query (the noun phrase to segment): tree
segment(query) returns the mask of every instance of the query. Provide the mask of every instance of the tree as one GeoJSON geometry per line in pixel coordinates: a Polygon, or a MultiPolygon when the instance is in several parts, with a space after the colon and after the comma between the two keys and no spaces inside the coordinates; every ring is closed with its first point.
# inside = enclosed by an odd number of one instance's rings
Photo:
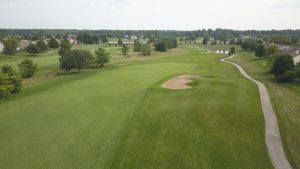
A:
{"type": "Polygon", "coordinates": [[[203,42],[202,40],[202,44],[208,44],[209,38],[208,37],[204,37],[203,42]]]}
{"type": "Polygon", "coordinates": [[[93,55],[88,51],[87,50],[75,49],[76,50],[72,50],[68,51],[63,55],[59,58],[61,70],[62,69],[66,70],[64,71],[69,71],[73,69],[78,69],[79,73],[83,68],[91,66],[93,59],[93,55]]]}
{"type": "Polygon", "coordinates": [[[12,68],[12,67],[7,65],[3,65],[0,70],[0,98],[3,98],[13,93],[16,93],[21,90],[22,84],[22,79],[19,73],[12,68]]]}
{"type": "Polygon", "coordinates": [[[159,41],[154,44],[155,48],[155,51],[166,52],[167,50],[167,46],[165,42],[163,41],[159,41]]]}
{"type": "Polygon", "coordinates": [[[136,52],[140,52],[142,50],[142,46],[139,40],[140,39],[135,39],[134,42],[134,51],[136,52]]]}
{"type": "Polygon", "coordinates": [[[142,49],[142,53],[144,56],[149,55],[151,55],[151,50],[152,50],[150,45],[146,44],[144,45],[143,45],[142,49]]]}
{"type": "Polygon", "coordinates": [[[36,45],[32,43],[30,44],[28,44],[30,45],[26,47],[26,51],[32,55],[38,54],[40,51],[39,47],[36,45]]]}
{"type": "Polygon", "coordinates": [[[260,57],[260,58],[264,56],[266,56],[266,51],[264,46],[263,45],[259,45],[255,51],[255,55],[256,57],[260,57]]]}
{"type": "Polygon", "coordinates": [[[119,38],[118,43],[119,46],[122,46],[123,44],[123,42],[121,38],[119,38]]]}
{"type": "Polygon", "coordinates": [[[278,49],[279,48],[275,45],[273,45],[267,49],[267,54],[268,56],[272,56],[276,54],[278,49]]]}
{"type": "Polygon", "coordinates": [[[121,52],[125,55],[127,55],[127,54],[129,50],[128,46],[127,45],[123,45],[122,50],[121,52]]]}
{"type": "Polygon", "coordinates": [[[295,70],[294,60],[293,60],[292,56],[288,55],[281,55],[276,58],[270,71],[272,73],[273,73],[277,80],[277,81],[282,82],[290,82],[294,81],[295,77],[296,77],[295,70]]]}
{"type": "Polygon", "coordinates": [[[11,39],[8,39],[4,41],[4,45],[3,54],[8,55],[14,55],[16,52],[17,47],[18,43],[17,39],[13,38],[9,38],[11,39]]]}
{"type": "Polygon", "coordinates": [[[95,58],[94,63],[96,67],[100,67],[98,66],[103,67],[104,65],[104,64],[108,63],[110,58],[109,53],[103,48],[97,48],[99,49],[95,51],[95,58]]]}
{"type": "Polygon", "coordinates": [[[48,47],[51,48],[58,48],[59,47],[59,43],[58,42],[55,38],[51,38],[48,43],[48,47]]]}
{"type": "Polygon", "coordinates": [[[36,45],[37,45],[40,50],[40,51],[44,51],[48,50],[48,46],[47,45],[43,40],[38,40],[40,41],[37,41],[36,45]]]}
{"type": "Polygon", "coordinates": [[[61,57],[63,55],[68,51],[70,51],[72,47],[71,43],[67,40],[63,40],[60,45],[60,49],[58,53],[61,57]]]}
{"type": "Polygon", "coordinates": [[[19,65],[18,63],[20,73],[23,79],[24,78],[29,78],[33,76],[36,72],[38,70],[38,66],[36,62],[35,64],[31,59],[24,59],[19,65]]]}
{"type": "Polygon", "coordinates": [[[228,54],[232,55],[235,54],[236,49],[235,46],[232,46],[230,49],[230,53],[228,54]]]}

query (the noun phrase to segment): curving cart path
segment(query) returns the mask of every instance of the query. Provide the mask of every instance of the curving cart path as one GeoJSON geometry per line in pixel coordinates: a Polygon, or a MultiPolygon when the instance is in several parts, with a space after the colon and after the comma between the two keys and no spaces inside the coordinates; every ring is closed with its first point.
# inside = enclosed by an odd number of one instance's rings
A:
{"type": "Polygon", "coordinates": [[[246,78],[255,83],[258,87],[260,96],[261,104],[265,120],[265,139],[268,151],[269,156],[275,168],[276,169],[292,169],[292,168],[286,157],[285,152],[284,152],[281,140],[280,132],[278,126],[277,118],[273,110],[268,92],[265,86],[262,82],[256,80],[247,74],[243,68],[239,65],[235,63],[226,60],[234,57],[234,55],[231,56],[220,61],[231,64],[237,67],[241,74],[246,78]]]}

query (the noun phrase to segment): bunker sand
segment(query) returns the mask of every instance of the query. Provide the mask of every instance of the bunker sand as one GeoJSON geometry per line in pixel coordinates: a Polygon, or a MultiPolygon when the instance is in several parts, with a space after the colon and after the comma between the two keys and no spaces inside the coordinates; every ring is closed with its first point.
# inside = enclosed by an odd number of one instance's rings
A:
{"type": "Polygon", "coordinates": [[[169,89],[173,89],[177,90],[184,89],[188,89],[192,87],[187,85],[187,84],[193,81],[192,80],[192,79],[199,78],[201,78],[201,76],[195,75],[180,75],[182,76],[178,76],[171,79],[162,84],[161,87],[169,89]]]}

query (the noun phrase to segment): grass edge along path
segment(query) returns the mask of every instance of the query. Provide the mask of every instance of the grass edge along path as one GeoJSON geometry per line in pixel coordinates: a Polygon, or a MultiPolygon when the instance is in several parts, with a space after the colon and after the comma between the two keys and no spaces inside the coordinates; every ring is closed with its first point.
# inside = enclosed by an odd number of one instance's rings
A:
{"type": "Polygon", "coordinates": [[[238,69],[243,76],[253,82],[257,84],[259,90],[261,102],[261,104],[265,119],[265,139],[269,155],[272,162],[275,168],[276,169],[292,169],[292,168],[286,157],[282,144],[281,138],[278,125],[278,121],[276,116],[273,110],[269,95],[267,90],[265,86],[262,82],[256,80],[246,73],[244,69],[239,65],[235,63],[226,60],[234,57],[234,55],[233,55],[229,57],[224,59],[221,59],[222,62],[225,62],[233,65],[238,68],[238,69]]]}

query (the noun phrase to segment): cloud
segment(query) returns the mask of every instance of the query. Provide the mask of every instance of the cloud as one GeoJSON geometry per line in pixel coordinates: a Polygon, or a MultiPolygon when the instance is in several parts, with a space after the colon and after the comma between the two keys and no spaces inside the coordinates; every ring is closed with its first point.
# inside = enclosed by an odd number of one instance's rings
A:
{"type": "Polygon", "coordinates": [[[130,3],[126,0],[112,0],[116,3],[123,4],[125,4],[130,3]]]}

